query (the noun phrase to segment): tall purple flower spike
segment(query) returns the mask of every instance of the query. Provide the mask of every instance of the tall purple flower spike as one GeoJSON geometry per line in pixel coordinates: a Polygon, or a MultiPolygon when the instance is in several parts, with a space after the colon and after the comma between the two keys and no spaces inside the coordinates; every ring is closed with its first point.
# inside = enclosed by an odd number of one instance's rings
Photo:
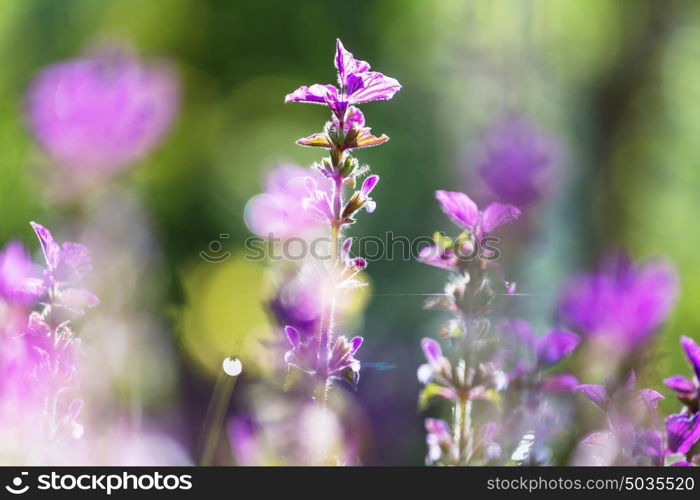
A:
{"type": "Polygon", "coordinates": [[[605,262],[601,271],[576,277],[565,289],[560,305],[559,314],[569,326],[587,336],[596,336],[609,343],[611,347],[623,353],[636,349],[648,342],[656,330],[667,317],[675,301],[678,285],[678,278],[673,268],[662,261],[650,261],[635,267],[625,254],[620,254],[605,262]]]}
{"type": "Polygon", "coordinates": [[[122,50],[102,50],[84,58],[57,63],[43,69],[31,84],[27,97],[27,115],[29,126],[38,142],[54,161],[60,165],[85,174],[98,175],[113,174],[131,165],[154,148],[170,127],[178,106],[178,83],[172,71],[161,65],[145,64],[122,50]]]}
{"type": "Polygon", "coordinates": [[[435,195],[443,212],[456,224],[461,228],[470,231],[478,241],[496,229],[517,219],[521,214],[520,210],[515,206],[496,203],[491,204],[481,212],[474,201],[466,193],[438,190],[435,195]]]}
{"type": "Polygon", "coordinates": [[[696,412],[700,411],[700,347],[692,338],[681,336],[681,345],[688,360],[694,372],[694,377],[689,379],[681,375],[675,375],[664,380],[664,384],[675,391],[679,400],[688,407],[691,412],[696,412]]]}
{"type": "Polygon", "coordinates": [[[46,266],[42,278],[26,278],[23,289],[27,293],[31,293],[38,301],[48,298],[55,303],[81,315],[85,308],[93,307],[99,304],[99,299],[92,292],[72,286],[87,277],[92,271],[92,267],[87,249],[84,245],[68,242],[59,245],[54,239],[50,231],[38,223],[30,222],[40,242],[45,260],[46,266]]]}
{"type": "Polygon", "coordinates": [[[329,106],[339,120],[343,120],[349,106],[380,100],[391,99],[395,93],[401,89],[399,82],[378,72],[370,71],[370,66],[367,62],[356,59],[344,46],[338,38],[336,45],[335,66],[337,71],[339,88],[332,85],[315,84],[310,86],[303,86],[286,96],[285,102],[304,102],[325,105],[329,106]]]}

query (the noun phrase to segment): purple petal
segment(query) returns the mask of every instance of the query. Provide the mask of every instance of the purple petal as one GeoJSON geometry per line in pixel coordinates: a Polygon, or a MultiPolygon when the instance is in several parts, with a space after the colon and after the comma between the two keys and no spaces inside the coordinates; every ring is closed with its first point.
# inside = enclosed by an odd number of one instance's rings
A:
{"type": "Polygon", "coordinates": [[[347,237],[344,241],[342,245],[342,246],[341,254],[344,260],[349,255],[354,239],[351,237],[347,237]]]}
{"type": "Polygon", "coordinates": [[[363,338],[358,336],[355,337],[354,337],[350,340],[351,350],[351,354],[354,355],[359,349],[363,342],[363,338]]]}
{"type": "Polygon", "coordinates": [[[367,265],[368,265],[366,259],[365,259],[361,257],[356,257],[358,258],[349,259],[347,266],[349,268],[356,272],[359,271],[366,269],[367,265]]]}
{"type": "Polygon", "coordinates": [[[607,405],[609,401],[607,391],[603,386],[590,384],[579,385],[576,389],[579,391],[587,398],[604,411],[606,410],[607,405]]]}
{"type": "Polygon", "coordinates": [[[639,391],[638,390],[638,394],[648,410],[655,410],[658,406],[659,401],[665,399],[663,395],[654,390],[650,389],[643,389],[639,391]]]}
{"type": "Polygon", "coordinates": [[[437,364],[442,356],[442,351],[440,346],[438,342],[433,339],[429,338],[423,338],[421,342],[421,347],[423,351],[426,358],[431,365],[437,364]]]}
{"type": "Polygon", "coordinates": [[[458,259],[454,252],[450,249],[446,249],[439,245],[424,246],[420,251],[417,260],[420,262],[437,267],[445,269],[453,269],[457,264],[458,259]]]}
{"type": "Polygon", "coordinates": [[[42,279],[38,278],[26,278],[19,288],[18,286],[17,292],[23,296],[26,296],[32,298],[32,300],[38,300],[44,295],[47,290],[46,282],[42,279]]]}
{"type": "Polygon", "coordinates": [[[371,175],[365,179],[362,185],[361,190],[361,194],[365,197],[369,195],[379,181],[379,175],[371,175]]]}
{"type": "Polygon", "coordinates": [[[290,343],[294,349],[298,348],[300,344],[300,335],[297,329],[293,327],[288,325],[284,329],[286,335],[290,343]]]}
{"type": "Polygon", "coordinates": [[[351,105],[346,112],[345,119],[345,129],[346,131],[355,126],[359,127],[361,128],[365,126],[365,118],[361,110],[351,105]]]}
{"type": "Polygon", "coordinates": [[[11,302],[28,303],[33,301],[37,296],[32,293],[27,294],[23,291],[26,281],[32,277],[33,271],[33,267],[30,258],[22,245],[15,241],[11,241],[6,246],[4,250],[0,252],[0,296],[11,302]]]}
{"type": "Polygon", "coordinates": [[[683,335],[681,338],[681,344],[687,358],[691,364],[699,381],[700,381],[700,346],[692,339],[683,335]]]}
{"type": "Polygon", "coordinates": [[[334,62],[338,73],[338,81],[340,86],[343,87],[347,85],[347,77],[352,74],[366,71],[370,69],[370,66],[367,62],[355,59],[352,53],[346,50],[340,39],[336,39],[336,53],[334,62]]]}
{"type": "Polygon", "coordinates": [[[55,241],[50,231],[41,225],[35,222],[29,222],[35,232],[40,242],[45,259],[48,267],[52,270],[57,267],[60,251],[60,247],[55,241]]]}
{"type": "Polygon", "coordinates": [[[676,467],[690,467],[694,466],[690,463],[686,461],[682,460],[678,461],[677,461],[671,464],[671,466],[676,467]]]}
{"type": "Polygon", "coordinates": [[[482,229],[483,233],[489,233],[501,226],[509,223],[517,219],[521,215],[521,211],[514,206],[501,204],[497,203],[493,203],[487,207],[483,214],[482,225],[482,229]]]}
{"type": "Polygon", "coordinates": [[[435,436],[439,440],[445,440],[449,441],[450,437],[450,429],[449,425],[445,420],[439,419],[429,418],[425,418],[425,426],[426,432],[435,436]]]}
{"type": "Polygon", "coordinates": [[[539,362],[548,365],[556,363],[573,352],[578,345],[580,338],[575,334],[565,330],[555,330],[550,332],[538,341],[537,346],[537,354],[539,362]]]}
{"type": "Polygon", "coordinates": [[[439,190],[434,194],[441,207],[441,210],[454,222],[461,227],[473,231],[478,222],[479,214],[476,203],[465,193],[439,190]]]}
{"type": "Polygon", "coordinates": [[[397,80],[386,76],[378,72],[368,72],[352,74],[347,77],[347,92],[349,100],[354,104],[358,104],[381,100],[387,100],[392,98],[394,94],[400,90],[401,86],[397,80]]]}
{"type": "Polygon", "coordinates": [[[687,454],[692,447],[700,438],[700,414],[688,415],[690,414],[678,414],[669,416],[665,421],[667,433],[668,450],[673,453],[687,454]]]}
{"type": "Polygon", "coordinates": [[[666,386],[679,393],[692,393],[696,390],[693,382],[685,377],[680,375],[676,375],[665,379],[663,382],[666,386]]]}
{"type": "Polygon", "coordinates": [[[332,99],[337,96],[337,90],[334,86],[330,85],[315,84],[310,86],[302,86],[297,89],[285,97],[285,103],[294,102],[304,102],[324,105],[328,105],[328,98],[332,99]]]}

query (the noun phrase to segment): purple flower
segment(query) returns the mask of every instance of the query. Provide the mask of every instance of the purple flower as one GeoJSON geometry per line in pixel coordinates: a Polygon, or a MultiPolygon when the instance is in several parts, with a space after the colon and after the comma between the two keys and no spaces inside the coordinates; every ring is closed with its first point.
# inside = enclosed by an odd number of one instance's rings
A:
{"type": "Polygon", "coordinates": [[[681,375],[675,375],[664,380],[664,384],[675,391],[679,400],[685,404],[691,412],[698,412],[700,408],[700,347],[692,338],[681,336],[681,345],[690,364],[694,371],[694,377],[689,379],[681,375]]]}
{"type": "Polygon", "coordinates": [[[37,141],[58,164],[80,172],[94,174],[112,174],[132,164],[152,150],[165,134],[173,119],[178,103],[178,88],[176,79],[170,70],[160,65],[146,64],[118,50],[105,50],[84,58],[57,63],[42,70],[31,85],[27,98],[27,113],[29,125],[37,141]]]}
{"type": "Polygon", "coordinates": [[[438,342],[430,338],[423,338],[421,342],[421,347],[427,361],[427,363],[419,366],[417,373],[418,380],[423,384],[428,384],[436,380],[437,383],[433,385],[433,396],[438,396],[447,399],[454,399],[457,395],[449,379],[452,371],[452,366],[449,360],[442,354],[442,350],[438,342]]]}
{"type": "Polygon", "coordinates": [[[532,127],[525,119],[512,116],[497,124],[490,132],[487,141],[487,156],[478,168],[481,177],[497,197],[503,202],[521,206],[526,206],[540,199],[543,193],[544,177],[551,168],[554,154],[553,140],[532,127]]]}
{"type": "Polygon", "coordinates": [[[700,414],[694,414],[685,413],[668,416],[665,421],[667,434],[667,449],[669,454],[687,454],[690,450],[700,439],[700,414]]]}
{"type": "Polygon", "coordinates": [[[309,183],[313,184],[314,190],[327,197],[331,188],[329,181],[320,175],[293,164],[284,164],[271,171],[266,178],[265,191],[253,197],[246,206],[244,215],[247,226],[255,234],[264,237],[288,238],[301,235],[320,226],[319,218],[315,210],[305,210],[305,201],[309,196],[309,183]]]}
{"type": "Polygon", "coordinates": [[[15,303],[26,304],[32,301],[32,296],[22,292],[25,281],[33,275],[33,267],[28,255],[21,244],[17,242],[10,242],[6,246],[0,253],[0,299],[10,303],[15,303]]]}
{"type": "Polygon", "coordinates": [[[374,101],[391,99],[395,93],[401,89],[401,85],[394,79],[377,72],[370,71],[370,65],[366,62],[355,59],[353,55],[344,48],[342,43],[338,38],[336,46],[335,66],[337,70],[339,88],[332,85],[315,84],[310,86],[303,86],[286,96],[285,102],[303,102],[326,105],[330,107],[337,118],[343,121],[349,106],[374,101]]]}
{"type": "Polygon", "coordinates": [[[607,260],[600,272],[578,276],[567,286],[560,304],[560,315],[569,325],[584,334],[599,338],[619,352],[628,352],[647,342],[656,330],[669,314],[675,301],[677,289],[677,275],[669,265],[659,261],[650,261],[635,268],[625,255],[621,255],[616,258],[607,260]]]}
{"type": "Polygon", "coordinates": [[[354,388],[359,381],[360,361],[354,357],[363,342],[362,337],[354,337],[349,340],[343,336],[338,337],[334,345],[329,345],[324,348],[314,336],[303,334],[293,327],[288,325],[285,328],[285,333],[292,347],[285,355],[285,360],[288,364],[321,381],[334,380],[343,380],[347,382],[354,388]]]}
{"type": "Polygon", "coordinates": [[[491,204],[481,212],[474,201],[465,193],[439,190],[435,194],[443,212],[456,224],[461,228],[470,231],[478,241],[499,227],[517,219],[522,214],[515,206],[496,203],[491,204]]]}
{"type": "Polygon", "coordinates": [[[87,249],[84,245],[68,242],[58,245],[49,230],[37,223],[31,221],[31,225],[40,241],[46,265],[42,278],[29,278],[25,280],[24,290],[39,299],[43,299],[77,313],[82,313],[86,307],[93,307],[99,304],[99,299],[89,291],[71,287],[86,277],[93,271],[87,249]]]}

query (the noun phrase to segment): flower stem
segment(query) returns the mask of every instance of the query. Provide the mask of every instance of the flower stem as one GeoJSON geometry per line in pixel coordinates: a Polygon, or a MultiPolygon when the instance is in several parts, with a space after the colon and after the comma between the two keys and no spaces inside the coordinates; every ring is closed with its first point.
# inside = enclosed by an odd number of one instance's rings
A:
{"type": "Polygon", "coordinates": [[[218,375],[210,402],[205,416],[204,429],[202,440],[202,454],[200,460],[200,466],[209,466],[212,462],[219,444],[224,419],[227,408],[230,402],[234,387],[238,377],[230,377],[221,371],[218,375]]]}
{"type": "MultiPolygon", "coordinates": [[[[331,240],[330,257],[331,258],[328,302],[324,307],[319,336],[319,354],[324,356],[327,364],[330,353],[330,346],[332,341],[335,316],[335,310],[337,279],[341,257],[340,252],[340,231],[343,202],[343,178],[338,173],[334,179],[333,207],[334,219],[330,225],[330,236],[331,240]]],[[[314,392],[314,399],[321,407],[326,407],[328,391],[328,380],[324,379],[318,382],[314,392]]]]}
{"type": "Polygon", "coordinates": [[[472,453],[473,442],[472,437],[472,431],[471,412],[472,402],[467,396],[460,396],[455,403],[454,414],[454,432],[455,436],[454,441],[456,449],[454,455],[456,465],[467,465],[468,460],[472,453]]]}

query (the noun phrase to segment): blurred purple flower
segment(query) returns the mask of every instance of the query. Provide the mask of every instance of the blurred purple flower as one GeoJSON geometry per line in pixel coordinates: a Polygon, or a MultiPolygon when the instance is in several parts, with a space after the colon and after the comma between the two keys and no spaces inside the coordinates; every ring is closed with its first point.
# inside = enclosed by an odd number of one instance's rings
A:
{"type": "Polygon", "coordinates": [[[284,164],[271,171],[266,178],[265,191],[251,198],[245,209],[245,220],[248,227],[253,233],[263,237],[287,238],[301,235],[305,232],[321,226],[320,220],[315,211],[307,208],[309,193],[309,183],[312,183],[315,189],[322,193],[329,194],[331,187],[329,181],[320,175],[293,164],[284,164]],[[326,189],[318,188],[319,184],[326,189]]]}
{"type": "Polygon", "coordinates": [[[700,414],[696,413],[694,414],[685,413],[668,416],[665,421],[667,434],[667,454],[687,454],[691,449],[700,439],[700,414]]]}
{"type": "Polygon", "coordinates": [[[420,365],[417,371],[417,379],[423,384],[427,384],[435,382],[431,390],[434,396],[438,396],[447,399],[453,399],[457,397],[457,393],[452,385],[448,375],[452,374],[452,366],[449,360],[442,354],[442,350],[439,343],[434,339],[426,337],[421,340],[421,348],[428,363],[420,365]]]}
{"type": "Polygon", "coordinates": [[[636,376],[634,372],[630,372],[626,379],[620,382],[610,375],[606,377],[604,385],[586,384],[579,385],[577,389],[588,399],[606,413],[613,412],[627,413],[634,410],[643,410],[647,413],[655,413],[659,402],[665,398],[659,393],[651,389],[642,389],[635,392],[636,382],[636,376]]]}
{"type": "Polygon", "coordinates": [[[282,284],[276,294],[269,303],[269,307],[279,325],[288,325],[296,328],[304,339],[314,336],[319,328],[323,306],[322,299],[319,295],[317,285],[310,281],[295,279],[282,284]]]}
{"type": "Polygon", "coordinates": [[[700,411],[700,347],[692,338],[681,336],[681,345],[688,360],[694,371],[694,377],[690,379],[680,375],[675,375],[664,380],[664,384],[675,391],[679,400],[688,407],[689,411],[694,412],[700,411]]]}
{"type": "Polygon", "coordinates": [[[574,376],[569,374],[549,374],[542,376],[542,371],[556,364],[573,352],[579,344],[580,338],[575,334],[565,330],[551,330],[543,336],[538,337],[528,322],[516,318],[508,321],[503,329],[504,343],[508,360],[511,369],[508,375],[511,381],[532,377],[536,377],[536,388],[553,392],[570,392],[579,384],[574,376]]]}
{"type": "Polygon", "coordinates": [[[626,255],[622,254],[606,261],[601,271],[579,276],[570,282],[564,292],[559,311],[562,318],[573,328],[586,335],[598,337],[607,342],[613,349],[623,353],[629,352],[645,344],[668,315],[675,301],[678,284],[677,276],[673,268],[664,262],[650,261],[635,268],[626,255]]]}
{"type": "Polygon", "coordinates": [[[0,253],[0,299],[10,303],[29,304],[33,298],[30,294],[23,293],[23,288],[25,281],[33,275],[33,267],[30,258],[21,244],[17,242],[11,241],[0,253]]]}
{"type": "Polygon", "coordinates": [[[545,177],[551,168],[555,153],[554,142],[550,137],[537,130],[526,119],[511,116],[497,124],[488,134],[485,160],[479,165],[479,173],[492,192],[503,202],[523,207],[538,201],[543,194],[545,177]]]}
{"type": "Polygon", "coordinates": [[[99,299],[93,294],[87,290],[71,287],[86,277],[93,271],[87,249],[83,244],[67,242],[58,246],[49,230],[37,223],[31,221],[31,225],[40,241],[46,265],[42,278],[27,278],[24,283],[23,292],[31,294],[38,300],[47,300],[53,304],[61,306],[74,312],[82,314],[84,309],[88,307],[93,307],[99,304],[99,299]]]}
{"type": "Polygon", "coordinates": [[[84,58],[57,63],[43,69],[32,83],[27,96],[27,114],[29,125],[37,141],[58,164],[83,173],[96,174],[112,174],[129,166],[151,151],[162,138],[170,126],[178,106],[178,83],[172,71],[162,65],[145,63],[122,51],[116,50],[103,50],[84,58]]]}
{"type": "Polygon", "coordinates": [[[516,220],[521,214],[520,210],[514,206],[495,203],[491,204],[481,212],[474,201],[465,193],[439,190],[435,194],[443,212],[456,224],[461,228],[470,231],[478,241],[501,226],[516,220]]]}
{"type": "Polygon", "coordinates": [[[428,450],[426,459],[429,465],[439,461],[444,456],[449,454],[449,451],[452,446],[452,441],[449,424],[441,419],[425,418],[426,442],[428,450]]]}
{"type": "Polygon", "coordinates": [[[315,84],[310,86],[303,86],[286,96],[285,102],[304,102],[325,105],[329,106],[339,120],[343,120],[349,106],[379,100],[387,100],[392,98],[395,93],[401,89],[399,82],[378,72],[369,71],[370,66],[367,62],[355,59],[353,55],[344,48],[342,43],[338,38],[336,45],[335,67],[338,73],[338,83],[340,88],[330,85],[315,84]]]}
{"type": "Polygon", "coordinates": [[[292,347],[285,355],[285,360],[288,364],[321,381],[336,380],[343,380],[355,388],[359,382],[360,362],[354,357],[363,342],[362,337],[354,337],[349,340],[343,336],[338,337],[333,345],[318,342],[318,339],[311,335],[304,335],[295,328],[288,325],[285,328],[285,333],[292,347]]]}

